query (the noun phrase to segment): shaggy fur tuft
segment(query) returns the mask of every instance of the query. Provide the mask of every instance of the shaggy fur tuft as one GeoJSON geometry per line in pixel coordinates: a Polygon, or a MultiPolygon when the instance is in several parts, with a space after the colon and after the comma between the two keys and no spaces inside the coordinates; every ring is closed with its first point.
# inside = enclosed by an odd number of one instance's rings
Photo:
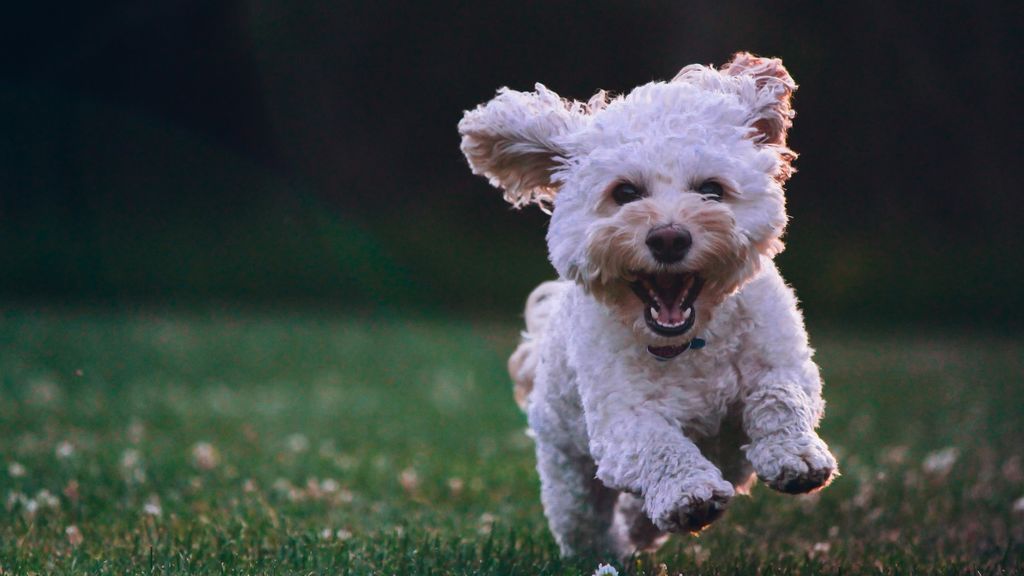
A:
{"type": "Polygon", "coordinates": [[[787,223],[783,185],[792,174],[795,154],[785,145],[794,114],[790,100],[797,87],[780,60],[740,53],[720,69],[687,65],[671,82],[652,82],[611,100],[601,91],[585,103],[565,100],[539,83],[531,94],[502,88],[495,99],[467,113],[459,125],[463,150],[474,173],[487,177],[517,208],[534,202],[552,213],[546,242],[559,280],[542,284],[528,298],[524,339],[508,362],[518,399],[536,436],[542,500],[552,533],[564,554],[615,553],[622,557],[659,546],[669,532],[698,532],[723,514],[736,493],[746,493],[755,475],[776,490],[793,494],[822,488],[837,474],[837,462],[815,431],[823,414],[822,386],[795,297],[773,264],[787,223]]]}

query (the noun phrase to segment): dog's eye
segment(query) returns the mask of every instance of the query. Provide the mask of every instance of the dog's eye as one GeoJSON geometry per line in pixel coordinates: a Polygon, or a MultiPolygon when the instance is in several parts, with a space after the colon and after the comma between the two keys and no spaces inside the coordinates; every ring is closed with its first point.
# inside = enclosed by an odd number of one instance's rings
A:
{"type": "Polygon", "coordinates": [[[722,185],[714,181],[709,180],[704,182],[697,188],[697,192],[706,197],[708,197],[714,200],[719,201],[723,198],[724,192],[722,185]]]}
{"type": "Polygon", "coordinates": [[[643,197],[642,192],[634,185],[627,183],[620,183],[612,190],[612,197],[618,205],[622,205],[639,200],[643,197]]]}

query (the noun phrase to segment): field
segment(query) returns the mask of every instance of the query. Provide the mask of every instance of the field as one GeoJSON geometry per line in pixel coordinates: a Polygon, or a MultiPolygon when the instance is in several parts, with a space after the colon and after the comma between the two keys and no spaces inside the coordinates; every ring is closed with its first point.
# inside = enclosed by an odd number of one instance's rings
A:
{"type": "MultiPolygon", "coordinates": [[[[514,404],[503,362],[518,336],[516,324],[345,315],[337,312],[48,310],[8,307],[0,314],[0,574],[489,574],[494,575],[593,574],[600,559],[561,560],[545,527],[525,420],[514,404]]],[[[751,497],[737,499],[724,519],[697,537],[676,537],[657,555],[616,567],[620,574],[980,574],[1018,573],[1024,561],[1024,343],[1011,337],[957,333],[846,333],[812,328],[830,407],[821,432],[839,456],[844,475],[820,495],[790,498],[758,486],[751,497]]]]}

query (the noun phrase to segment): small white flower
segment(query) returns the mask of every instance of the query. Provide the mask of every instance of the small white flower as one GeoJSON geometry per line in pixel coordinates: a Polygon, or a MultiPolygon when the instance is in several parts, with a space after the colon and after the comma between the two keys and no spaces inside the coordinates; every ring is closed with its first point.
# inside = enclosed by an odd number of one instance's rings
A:
{"type": "Polygon", "coordinates": [[[84,538],[80,530],[77,526],[73,525],[66,526],[65,533],[69,543],[72,547],[76,547],[82,544],[84,540],[84,538]]]}
{"type": "Polygon", "coordinates": [[[417,471],[410,467],[400,472],[399,480],[401,485],[405,491],[410,492],[415,491],[419,485],[419,477],[417,471]]]}
{"type": "Polygon", "coordinates": [[[456,477],[448,478],[447,485],[450,492],[453,496],[459,496],[463,491],[465,485],[464,481],[460,478],[456,477]]]}
{"type": "Polygon", "coordinates": [[[11,462],[8,466],[8,474],[13,478],[17,478],[24,477],[27,472],[26,468],[21,464],[17,462],[11,462]]]}
{"type": "Polygon", "coordinates": [[[320,533],[320,538],[323,540],[329,540],[333,538],[334,532],[329,528],[324,528],[320,533]]]}
{"type": "Polygon", "coordinates": [[[145,504],[144,503],[143,510],[144,514],[156,517],[162,516],[162,509],[159,498],[156,494],[150,496],[145,504]]]}
{"type": "Polygon", "coordinates": [[[142,422],[138,420],[133,420],[129,425],[127,431],[127,437],[132,444],[139,444],[145,436],[145,428],[142,422]]]}
{"type": "Polygon", "coordinates": [[[30,404],[41,406],[45,406],[50,404],[59,399],[61,392],[60,388],[55,383],[48,379],[42,378],[30,382],[27,401],[30,404]]]}
{"type": "Polygon", "coordinates": [[[818,542],[813,545],[809,553],[811,558],[823,557],[828,555],[831,549],[831,546],[829,542],[818,542]]]}
{"type": "Polygon", "coordinates": [[[287,439],[287,445],[289,450],[294,453],[299,453],[306,452],[309,448],[310,443],[307,437],[301,434],[296,433],[291,435],[287,439]]]}
{"type": "Polygon", "coordinates": [[[58,459],[67,459],[74,455],[75,451],[74,445],[67,441],[62,441],[56,446],[55,450],[55,454],[58,459]]]}
{"type": "Polygon", "coordinates": [[[127,449],[122,454],[120,462],[122,468],[126,470],[131,470],[138,466],[141,460],[139,451],[135,449],[127,449]]]}
{"type": "Polygon", "coordinates": [[[335,536],[337,540],[342,541],[349,540],[353,536],[351,532],[345,529],[340,529],[336,532],[335,536]]]}
{"type": "Polygon", "coordinates": [[[605,564],[599,564],[597,569],[592,576],[618,576],[618,572],[613,566],[605,564]]]}
{"type": "Polygon", "coordinates": [[[478,518],[478,533],[482,535],[489,535],[492,531],[494,525],[498,518],[489,512],[485,512],[478,518]]]}
{"type": "Polygon", "coordinates": [[[60,507],[60,502],[59,498],[52,494],[49,490],[43,489],[38,492],[35,499],[41,506],[52,509],[56,509],[60,507]]]}
{"type": "Polygon", "coordinates": [[[926,473],[937,476],[944,476],[950,473],[959,457],[959,450],[954,447],[947,447],[947,448],[929,453],[926,457],[923,463],[923,468],[926,473]]]}
{"type": "Polygon", "coordinates": [[[146,474],[142,464],[142,459],[138,450],[130,448],[123,451],[120,461],[123,476],[126,482],[141,484],[146,482],[146,474]]]}
{"type": "Polygon", "coordinates": [[[211,444],[207,442],[199,442],[192,447],[192,461],[195,466],[203,470],[211,470],[219,465],[220,461],[220,455],[216,448],[211,444]]]}

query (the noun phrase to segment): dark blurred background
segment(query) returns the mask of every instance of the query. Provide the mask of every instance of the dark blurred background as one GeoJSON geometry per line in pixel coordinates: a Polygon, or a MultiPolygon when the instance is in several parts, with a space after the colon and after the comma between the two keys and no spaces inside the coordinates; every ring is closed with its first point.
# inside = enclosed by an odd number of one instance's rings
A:
{"type": "Polygon", "coordinates": [[[904,324],[1016,329],[1023,325],[1024,283],[1021,133],[1021,11],[1019,3],[901,3],[579,2],[399,2],[157,0],[107,3],[25,3],[7,9],[0,80],[0,298],[13,302],[200,305],[211,302],[299,305],[392,313],[450,313],[508,318],[517,313],[531,286],[553,275],[544,255],[545,216],[535,209],[513,213],[483,179],[471,176],[458,148],[456,125],[463,111],[490,98],[501,85],[529,91],[538,80],[566,97],[585,99],[599,88],[621,91],[652,80],[670,78],[686,63],[723,63],[738,49],[782,58],[800,85],[790,143],[801,155],[788,190],[792,223],[780,265],[803,301],[811,322],[904,324]]]}

